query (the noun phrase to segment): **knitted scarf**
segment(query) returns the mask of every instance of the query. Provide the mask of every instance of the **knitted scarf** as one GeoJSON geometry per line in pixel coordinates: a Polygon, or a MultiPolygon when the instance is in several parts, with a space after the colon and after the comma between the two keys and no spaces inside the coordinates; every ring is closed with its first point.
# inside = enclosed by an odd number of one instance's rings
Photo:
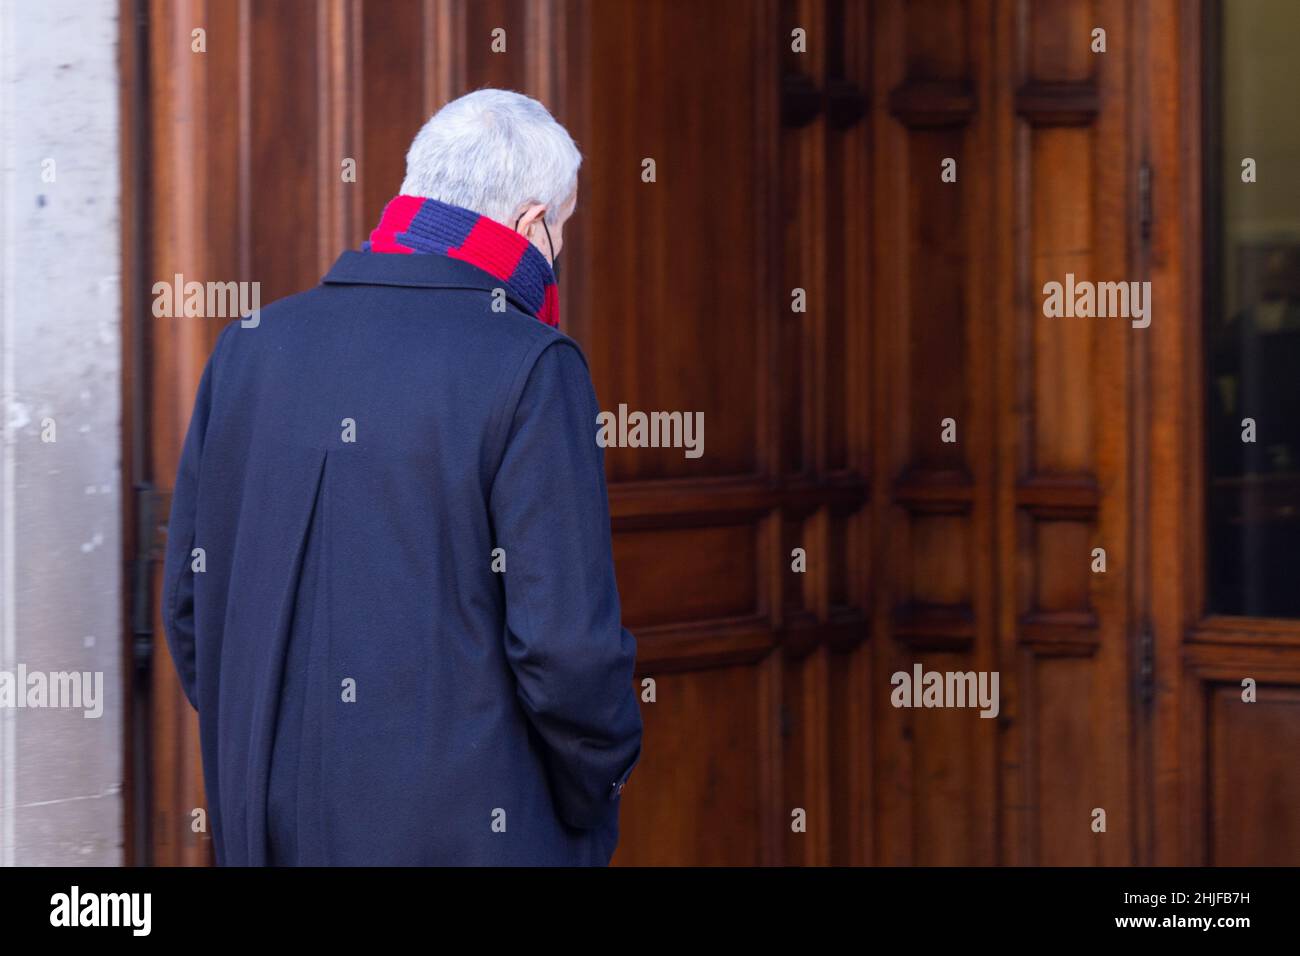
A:
{"type": "Polygon", "coordinates": [[[465,261],[487,272],[502,282],[517,299],[526,304],[530,313],[545,324],[559,327],[559,300],[556,279],[546,258],[528,239],[499,222],[466,209],[429,198],[399,195],[387,203],[380,220],[363,249],[376,253],[437,254],[465,261]]]}

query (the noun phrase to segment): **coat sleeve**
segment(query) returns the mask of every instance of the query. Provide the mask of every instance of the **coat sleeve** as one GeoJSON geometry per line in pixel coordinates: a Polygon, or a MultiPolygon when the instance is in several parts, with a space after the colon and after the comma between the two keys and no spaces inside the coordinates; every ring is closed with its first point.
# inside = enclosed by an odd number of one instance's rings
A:
{"type": "Polygon", "coordinates": [[[172,505],[167,527],[162,604],[162,615],[168,647],[185,695],[197,711],[194,596],[194,573],[191,569],[191,552],[194,547],[199,469],[203,443],[210,412],[212,371],[216,353],[215,349],[201,377],[173,488],[172,505]]]}
{"type": "Polygon", "coordinates": [[[596,442],[598,406],[585,361],[574,344],[562,338],[547,346],[536,360],[516,406],[501,463],[491,487],[490,506],[496,544],[505,551],[506,654],[517,680],[518,699],[545,746],[553,795],[564,822],[579,828],[608,827],[615,820],[622,787],[640,757],[642,724],[634,685],[635,639],[622,625],[614,570],[602,448],[596,442]]]}

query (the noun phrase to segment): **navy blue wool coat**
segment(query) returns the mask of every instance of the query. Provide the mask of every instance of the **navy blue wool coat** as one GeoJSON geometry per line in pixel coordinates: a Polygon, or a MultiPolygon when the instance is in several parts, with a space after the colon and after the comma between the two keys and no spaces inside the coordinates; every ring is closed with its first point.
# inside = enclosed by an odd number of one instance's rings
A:
{"type": "Polygon", "coordinates": [[[606,865],[616,845],[621,787],[640,757],[641,721],[633,679],[635,640],[621,625],[594,389],[576,343],[510,303],[506,313],[491,310],[498,279],[470,264],[442,256],[344,252],[319,286],[266,307],[258,325],[225,327],[202,376],[175,484],[165,563],[164,616],[167,640],[185,692],[198,714],[210,828],[219,865],[606,865]]]}

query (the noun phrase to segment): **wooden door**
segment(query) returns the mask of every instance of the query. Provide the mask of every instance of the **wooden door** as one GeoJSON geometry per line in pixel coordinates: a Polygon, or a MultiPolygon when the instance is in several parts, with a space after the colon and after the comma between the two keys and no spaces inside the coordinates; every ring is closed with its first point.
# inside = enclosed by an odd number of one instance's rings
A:
{"type": "MultiPolygon", "coordinates": [[[[779,379],[782,351],[809,335],[783,315],[780,282],[778,45],[770,42],[778,13],[774,3],[555,3],[544,0],[262,0],[234,3],[193,0],[126,0],[124,23],[140,54],[128,104],[140,127],[133,145],[141,159],[132,337],[141,354],[140,418],[130,439],[149,452],[140,470],[142,550],[162,518],[197,380],[222,322],[196,319],[145,320],[149,288],[158,277],[258,281],[265,302],[315,284],[340,250],[358,246],[400,183],[409,139],[438,105],[470,89],[492,84],[538,95],[569,126],[586,155],[579,211],[568,232],[562,293],[564,324],[587,350],[602,407],[705,414],[704,455],[687,459],[681,449],[616,449],[608,455],[616,557],[627,622],[640,636],[640,674],[656,683],[655,703],[646,702],[646,757],[627,795],[620,862],[757,862],[781,860],[782,668],[786,653],[811,655],[852,623],[832,621],[832,605],[851,599],[845,561],[828,577],[826,553],[845,546],[846,519],[861,502],[862,482],[804,457],[813,391],[779,379]],[[793,546],[807,547],[815,570],[805,588],[784,573],[793,546]],[[645,158],[658,167],[654,182],[642,181],[645,158]],[[355,183],[340,175],[347,160],[356,163],[355,183]],[[504,30],[505,52],[492,51],[497,29],[504,30]]],[[[179,690],[154,611],[145,740],[150,777],[132,793],[136,807],[148,802],[135,859],[190,864],[210,861],[210,840],[190,826],[203,801],[196,721],[179,690]]],[[[845,472],[847,418],[840,427],[834,467],[845,472]]]]}
{"type": "Polygon", "coordinates": [[[760,864],[783,860],[783,671],[787,648],[796,638],[818,646],[829,636],[828,618],[796,595],[783,554],[802,544],[824,563],[826,531],[814,542],[803,538],[825,515],[830,499],[860,494],[861,485],[832,489],[831,476],[782,454],[799,443],[805,403],[780,361],[792,343],[780,269],[779,138],[777,11],[774,4],[745,2],[628,4],[591,2],[569,7],[569,78],[564,109],[585,152],[584,207],[571,239],[572,333],[585,345],[603,408],[703,413],[705,454],[688,459],[681,449],[610,449],[606,459],[625,624],[637,634],[645,737],[642,762],[624,795],[619,863],[760,864]],[[654,182],[642,180],[646,162],[654,162],[654,182]]]}
{"type": "Polygon", "coordinates": [[[1131,384],[1129,364],[1135,340],[1127,321],[1046,317],[1042,289],[1072,273],[1095,282],[1128,279],[1134,264],[1136,158],[1129,146],[1131,5],[1124,2],[881,1],[869,5],[870,91],[869,221],[871,525],[870,576],[872,620],[870,860],[896,864],[1108,864],[1134,861],[1133,670],[1136,639],[1128,597],[1132,579],[1131,384]],[[920,664],[925,671],[1000,673],[1000,711],[994,720],[972,710],[894,708],[889,697],[891,675],[920,664]],[[1108,26],[1107,52],[1092,53],[1092,29],[1108,26]],[[1096,548],[1105,550],[1105,571],[1096,570],[1096,548]]]}

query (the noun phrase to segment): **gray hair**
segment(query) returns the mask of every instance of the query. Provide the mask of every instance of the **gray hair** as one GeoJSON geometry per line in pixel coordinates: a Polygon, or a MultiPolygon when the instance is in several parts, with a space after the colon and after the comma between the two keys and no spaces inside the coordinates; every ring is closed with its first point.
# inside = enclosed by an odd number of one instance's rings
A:
{"type": "Polygon", "coordinates": [[[547,219],[575,190],[582,157],[569,134],[539,101],[515,92],[491,88],[477,90],[445,104],[417,133],[407,153],[407,169],[400,193],[433,199],[460,206],[506,224],[522,205],[536,202],[547,206],[547,219]]]}

